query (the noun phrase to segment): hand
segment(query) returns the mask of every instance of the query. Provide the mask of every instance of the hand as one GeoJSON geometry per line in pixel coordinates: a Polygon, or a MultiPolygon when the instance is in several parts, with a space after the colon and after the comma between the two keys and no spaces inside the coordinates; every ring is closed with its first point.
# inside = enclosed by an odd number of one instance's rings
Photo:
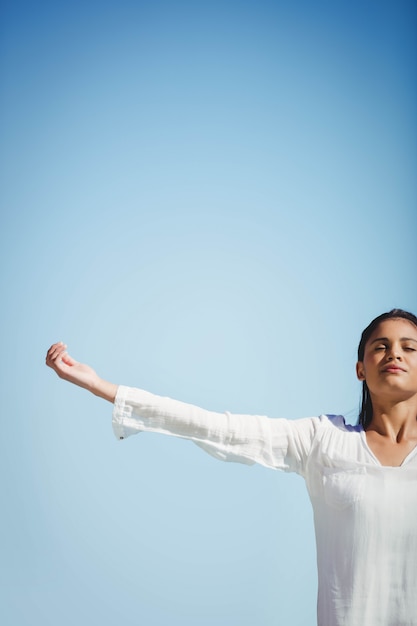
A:
{"type": "Polygon", "coordinates": [[[89,366],[78,362],[67,354],[66,350],[67,346],[61,342],[51,345],[47,353],[46,360],[46,365],[52,368],[57,374],[61,378],[79,386],[93,391],[100,379],[94,370],[89,366]]]}
{"type": "Polygon", "coordinates": [[[101,379],[90,366],[80,363],[68,355],[66,350],[67,346],[61,342],[51,345],[47,353],[46,360],[46,365],[52,368],[57,374],[61,378],[86,389],[98,396],[110,402],[114,402],[117,392],[118,386],[114,384],[101,379]]]}

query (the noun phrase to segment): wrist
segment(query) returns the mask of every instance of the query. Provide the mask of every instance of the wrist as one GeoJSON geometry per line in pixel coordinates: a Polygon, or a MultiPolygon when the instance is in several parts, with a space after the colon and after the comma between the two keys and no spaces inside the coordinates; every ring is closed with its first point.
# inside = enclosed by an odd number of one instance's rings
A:
{"type": "Polygon", "coordinates": [[[113,403],[115,399],[118,387],[118,385],[109,382],[97,377],[97,379],[92,382],[89,389],[93,394],[106,400],[113,403]]]}

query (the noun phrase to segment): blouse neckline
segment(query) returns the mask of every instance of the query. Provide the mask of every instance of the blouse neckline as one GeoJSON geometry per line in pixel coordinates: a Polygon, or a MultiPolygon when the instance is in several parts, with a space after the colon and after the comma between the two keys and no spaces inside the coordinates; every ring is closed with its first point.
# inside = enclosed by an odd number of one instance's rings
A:
{"type": "Polygon", "coordinates": [[[376,464],[381,468],[398,469],[403,468],[409,461],[417,452],[417,445],[409,452],[403,460],[400,465],[385,465],[381,463],[381,462],[371,449],[367,441],[366,435],[366,431],[364,429],[362,424],[360,428],[360,433],[362,441],[367,451],[373,459],[376,464]]]}

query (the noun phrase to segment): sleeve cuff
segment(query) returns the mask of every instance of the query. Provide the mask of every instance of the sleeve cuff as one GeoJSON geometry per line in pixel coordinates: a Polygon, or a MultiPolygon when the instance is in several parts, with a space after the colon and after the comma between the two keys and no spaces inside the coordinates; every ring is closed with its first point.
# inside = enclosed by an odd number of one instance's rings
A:
{"type": "Polygon", "coordinates": [[[119,385],[114,402],[114,405],[112,415],[112,426],[114,435],[118,440],[122,440],[132,435],[137,434],[141,431],[132,419],[132,408],[127,403],[127,399],[129,387],[119,385]]]}

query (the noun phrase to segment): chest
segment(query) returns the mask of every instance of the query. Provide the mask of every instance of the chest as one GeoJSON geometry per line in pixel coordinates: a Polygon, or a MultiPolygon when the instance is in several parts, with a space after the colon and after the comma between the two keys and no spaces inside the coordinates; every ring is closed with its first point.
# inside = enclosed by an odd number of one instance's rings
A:
{"type": "Polygon", "coordinates": [[[383,467],[375,465],[353,469],[323,468],[319,486],[312,501],[317,523],[326,530],[327,541],[337,527],[337,541],[350,545],[355,541],[365,549],[361,542],[375,541],[391,550],[406,549],[407,545],[414,546],[413,550],[415,553],[417,537],[415,522],[417,518],[417,468],[391,467],[383,467]]]}
{"type": "Polygon", "coordinates": [[[417,440],[413,439],[399,442],[394,442],[385,437],[382,437],[373,431],[369,431],[365,437],[366,443],[370,451],[382,466],[399,467],[413,451],[417,444],[417,440]]]}
{"type": "Polygon", "coordinates": [[[319,576],[324,582],[320,585],[326,607],[336,598],[335,607],[341,610],[340,620],[323,620],[323,623],[375,624],[409,624],[409,615],[415,615],[415,590],[417,542],[417,467],[383,467],[375,463],[342,470],[332,467],[322,467],[320,496],[313,499],[318,555],[319,576]],[[347,607],[351,610],[350,619],[345,618],[347,607]]]}
{"type": "Polygon", "coordinates": [[[408,525],[407,520],[414,526],[417,515],[417,449],[412,445],[403,445],[396,448],[371,448],[364,431],[348,433],[333,431],[328,439],[323,439],[317,449],[312,462],[307,480],[308,489],[315,506],[320,508],[330,518],[339,518],[343,521],[350,520],[386,528],[399,524],[403,527],[408,525]]]}

